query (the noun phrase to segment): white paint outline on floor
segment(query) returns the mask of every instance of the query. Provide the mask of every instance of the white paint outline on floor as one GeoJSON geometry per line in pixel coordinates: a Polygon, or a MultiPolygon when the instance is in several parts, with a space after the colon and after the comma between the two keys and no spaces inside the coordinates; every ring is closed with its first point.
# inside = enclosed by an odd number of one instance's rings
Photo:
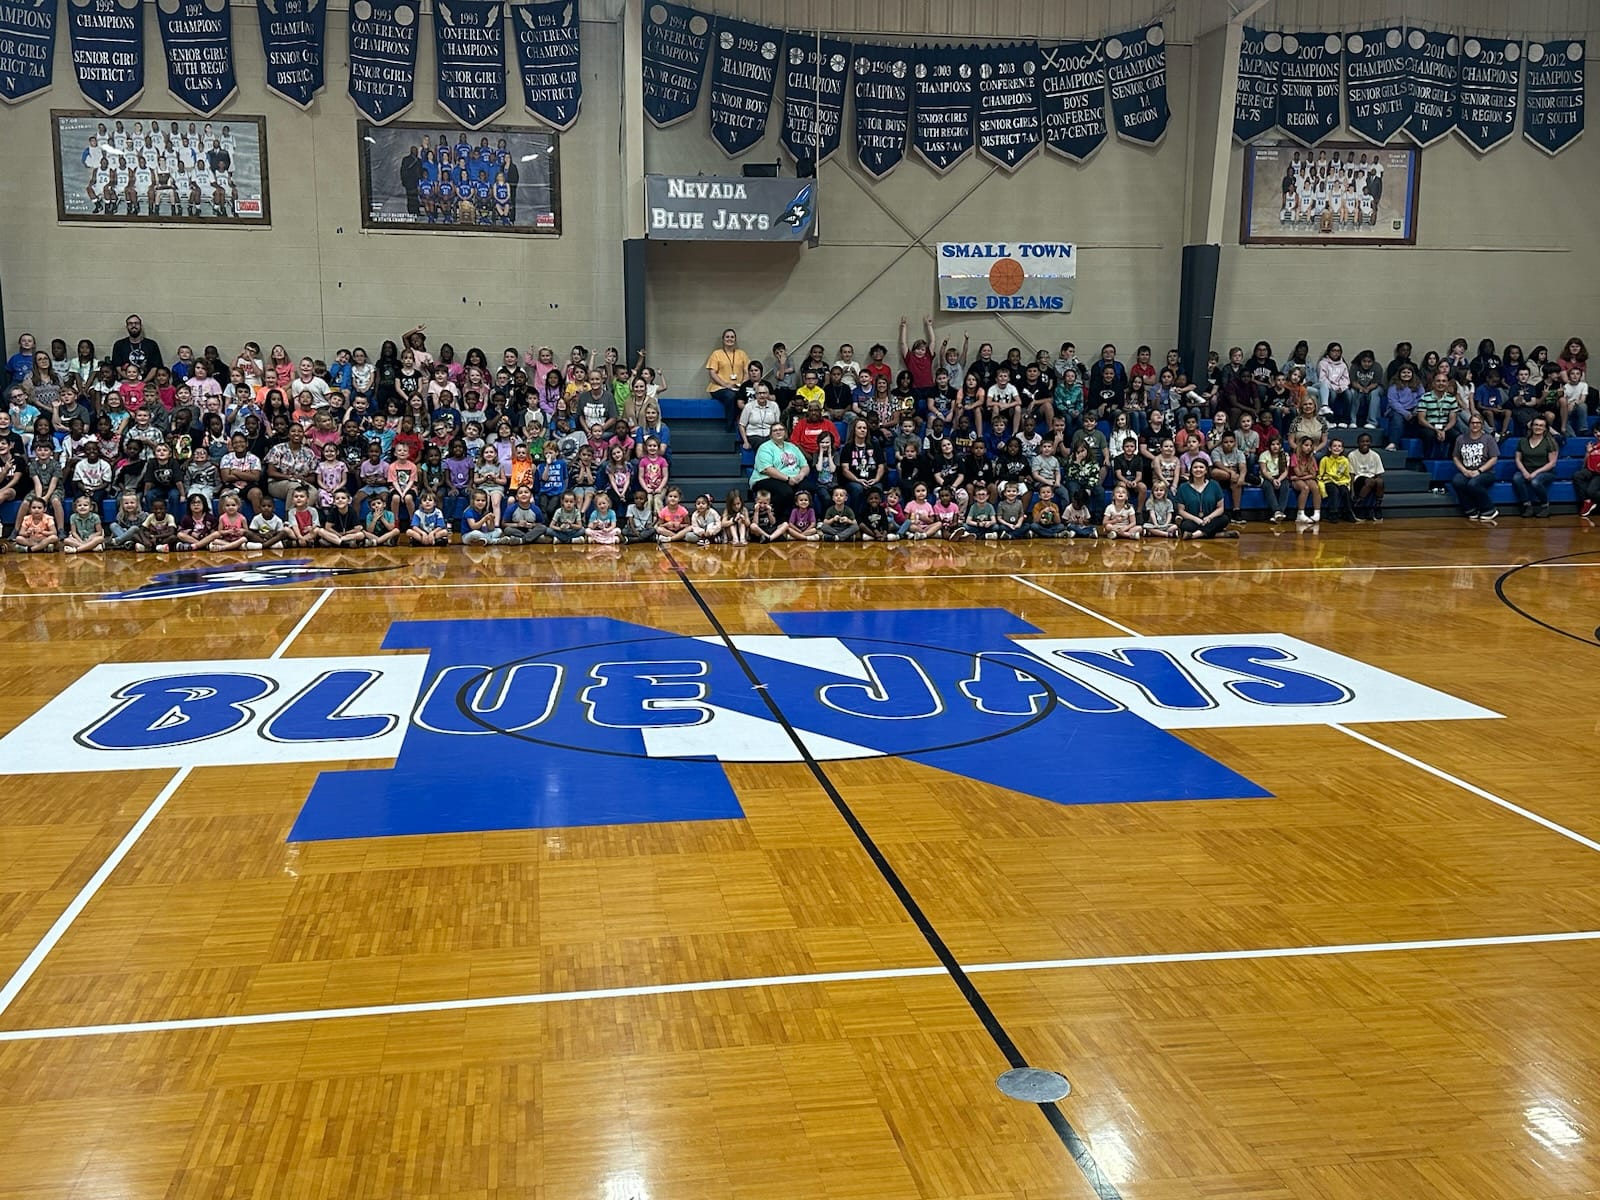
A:
{"type": "MultiPolygon", "coordinates": [[[[702,981],[346,1007],[109,1024],[0,1031],[0,1044],[109,1036],[132,1035],[476,1010],[711,992],[949,976],[945,967],[935,965],[702,981]]],[[[1218,951],[1137,954],[971,964],[961,968],[968,975],[1230,961],[1337,956],[1530,945],[1600,940],[1600,929],[1529,934],[1218,951]]]]}
{"type": "MultiPolygon", "coordinates": [[[[109,877],[124,860],[167,804],[188,778],[194,767],[185,766],[177,770],[103,862],[50,927],[0,991],[0,1015],[5,1014],[109,877]]],[[[326,588],[305,614],[288,633],[269,657],[273,659],[281,658],[333,593],[334,589],[326,588]]]]}

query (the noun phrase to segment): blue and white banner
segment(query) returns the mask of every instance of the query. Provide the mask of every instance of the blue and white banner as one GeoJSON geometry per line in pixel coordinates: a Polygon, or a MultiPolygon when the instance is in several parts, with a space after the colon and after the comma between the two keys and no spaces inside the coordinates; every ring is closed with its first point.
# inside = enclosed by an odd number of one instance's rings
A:
{"type": "Polygon", "coordinates": [[[504,7],[500,0],[434,0],[434,34],[437,75],[437,99],[440,107],[467,129],[476,129],[492,122],[506,107],[506,83],[504,7]]]}
{"type": "Polygon", "coordinates": [[[388,0],[354,0],[350,8],[348,40],[349,74],[348,93],[356,108],[371,122],[382,126],[408,111],[414,99],[419,14],[415,1],[395,3],[388,0]]]}
{"type": "Polygon", "coordinates": [[[1077,255],[1075,244],[1051,241],[1031,242],[1004,241],[979,243],[939,243],[935,246],[941,310],[975,312],[1071,312],[1075,282],[1077,255]]]}
{"type": "Polygon", "coordinates": [[[56,37],[57,0],[3,0],[0,4],[0,100],[15,102],[43,92],[51,86],[53,74],[53,56],[56,37]]]}
{"type": "Polygon", "coordinates": [[[1145,144],[1154,145],[1164,137],[1170,117],[1167,94],[1167,73],[1164,25],[1158,23],[1109,38],[1105,42],[1112,111],[1119,136],[1145,144]]]}
{"type": "Polygon", "coordinates": [[[790,34],[785,55],[785,91],[780,142],[794,160],[805,158],[819,164],[838,150],[841,140],[845,86],[849,75],[851,47],[847,42],[824,37],[819,41],[816,33],[802,32],[790,34]]]}
{"type": "Polygon", "coordinates": [[[711,19],[688,8],[668,3],[649,3],[645,6],[642,27],[642,73],[644,110],[650,122],[660,129],[675,124],[687,118],[698,106],[710,42],[711,19]]]}
{"type": "Polygon", "coordinates": [[[913,144],[918,154],[938,173],[945,173],[970,151],[974,144],[973,112],[975,107],[977,75],[974,48],[924,46],[916,51],[913,94],[915,114],[912,131],[913,144]]]}
{"type": "Polygon", "coordinates": [[[180,105],[202,115],[212,115],[237,92],[231,41],[231,11],[228,0],[169,0],[154,5],[167,65],[168,89],[180,105]]]}
{"type": "Polygon", "coordinates": [[[1530,44],[1527,49],[1527,74],[1523,128],[1525,138],[1552,155],[1565,148],[1584,132],[1586,43],[1581,40],[1561,40],[1556,42],[1530,44]]]}
{"type": "Polygon", "coordinates": [[[526,111],[553,128],[563,132],[571,127],[580,113],[582,94],[579,0],[561,0],[522,2],[513,1],[510,6],[512,28],[526,111]]]}
{"type": "Polygon", "coordinates": [[[1514,135],[1521,73],[1522,49],[1520,41],[1470,36],[1462,41],[1460,58],[1457,133],[1480,153],[1489,150],[1514,135]]]}
{"type": "Polygon", "coordinates": [[[859,45],[854,48],[854,96],[856,153],[860,167],[876,180],[886,177],[903,159],[909,134],[913,52],[909,49],[887,46],[859,45]]]}
{"type": "Polygon", "coordinates": [[[1233,133],[1235,139],[1243,143],[1270,131],[1276,123],[1279,87],[1282,64],[1282,34],[1243,27],[1235,101],[1233,133]]]}
{"type": "Polygon", "coordinates": [[[1345,72],[1346,124],[1352,133],[1376,145],[1382,145],[1403,128],[1411,115],[1412,101],[1409,73],[1410,58],[1402,29],[1395,26],[1348,34],[1345,43],[1345,72]]]}
{"type": "Polygon", "coordinates": [[[715,27],[716,54],[710,80],[710,119],[712,136],[728,156],[735,156],[753,148],[764,136],[771,111],[784,36],[782,31],[721,17],[715,27]]]}
{"type": "Polygon", "coordinates": [[[269,90],[302,109],[308,108],[325,83],[326,33],[327,0],[258,0],[258,11],[265,64],[265,83],[269,90]]]}
{"type": "Polygon", "coordinates": [[[1107,133],[1106,102],[1106,66],[1103,41],[1095,40],[1043,47],[1041,51],[1040,92],[1043,137],[1049,149],[1073,161],[1080,162],[1091,156],[1104,141],[1107,133]]]}
{"type": "Polygon", "coordinates": [[[1035,43],[989,45],[980,51],[978,96],[975,117],[975,130],[979,153],[1008,170],[1015,169],[1038,151],[1043,138],[1039,91],[1039,46],[1035,43]]]}
{"type": "Polygon", "coordinates": [[[1282,60],[1276,126],[1294,140],[1312,147],[1337,130],[1340,120],[1342,35],[1335,33],[1283,34],[1282,43],[1282,60]]]}
{"type": "Polygon", "coordinates": [[[125,4],[119,0],[68,0],[67,15],[74,70],[80,91],[93,107],[110,116],[121,111],[141,97],[144,87],[143,4],[135,0],[125,4]]]}
{"type": "Polygon", "coordinates": [[[1410,76],[1413,110],[1405,128],[1407,135],[1420,146],[1430,145],[1449,134],[1457,124],[1459,72],[1459,41],[1455,34],[1411,29],[1406,37],[1410,53],[1410,76]]]}

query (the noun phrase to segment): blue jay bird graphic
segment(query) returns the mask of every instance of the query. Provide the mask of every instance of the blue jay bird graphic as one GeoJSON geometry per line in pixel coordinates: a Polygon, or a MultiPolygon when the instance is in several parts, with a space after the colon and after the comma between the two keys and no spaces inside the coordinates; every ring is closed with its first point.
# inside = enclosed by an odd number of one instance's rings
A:
{"type": "Polygon", "coordinates": [[[795,229],[803,229],[812,217],[812,185],[806,184],[789,204],[784,212],[775,218],[795,229]]]}

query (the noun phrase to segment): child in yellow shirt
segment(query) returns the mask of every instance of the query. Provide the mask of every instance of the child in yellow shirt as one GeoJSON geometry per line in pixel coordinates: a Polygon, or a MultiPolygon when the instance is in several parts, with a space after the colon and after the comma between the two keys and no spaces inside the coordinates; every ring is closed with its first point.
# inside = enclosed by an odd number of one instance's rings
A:
{"type": "Polygon", "coordinates": [[[1330,524],[1342,520],[1354,521],[1352,502],[1353,472],[1341,439],[1332,439],[1328,451],[1320,461],[1317,478],[1325,500],[1324,507],[1326,519],[1330,524]]]}

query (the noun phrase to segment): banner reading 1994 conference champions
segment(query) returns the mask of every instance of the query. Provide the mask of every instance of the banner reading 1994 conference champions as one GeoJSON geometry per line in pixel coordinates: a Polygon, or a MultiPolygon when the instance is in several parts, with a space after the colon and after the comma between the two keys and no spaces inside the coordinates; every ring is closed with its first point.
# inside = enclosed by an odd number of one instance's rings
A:
{"type": "Polygon", "coordinates": [[[0,100],[14,102],[47,90],[52,82],[52,67],[56,33],[56,0],[8,0],[0,5],[0,100]]]}
{"type": "Polygon", "coordinates": [[[642,69],[643,105],[647,118],[658,127],[667,127],[685,119],[698,107],[709,46],[711,23],[709,18],[683,6],[665,3],[646,3],[642,26],[642,69]]]}
{"type": "Polygon", "coordinates": [[[409,110],[414,98],[419,12],[415,0],[354,0],[350,7],[348,42],[349,72],[348,93],[357,110],[374,124],[386,124],[409,110]]]}
{"type": "Polygon", "coordinates": [[[306,108],[324,87],[325,77],[327,0],[258,0],[259,23],[266,67],[265,82],[268,89],[299,107],[306,108]]]}
{"type": "Polygon", "coordinates": [[[1150,26],[1106,39],[1105,45],[1112,110],[1119,136],[1151,146],[1160,141],[1166,132],[1170,117],[1167,94],[1167,75],[1164,26],[1156,22],[1150,26]]]}
{"type": "Polygon", "coordinates": [[[582,97],[579,0],[513,0],[510,6],[513,39],[522,82],[525,109],[545,123],[562,132],[570,128],[579,115],[582,97]]]}
{"type": "Polygon", "coordinates": [[[231,10],[226,0],[176,0],[174,4],[157,3],[155,9],[166,59],[169,91],[181,105],[201,115],[211,115],[237,92],[231,41],[231,10]]]}
{"type": "Polygon", "coordinates": [[[505,109],[507,88],[504,49],[504,5],[498,0],[434,0],[434,25],[438,104],[467,129],[477,129],[489,123],[505,109]]]}

